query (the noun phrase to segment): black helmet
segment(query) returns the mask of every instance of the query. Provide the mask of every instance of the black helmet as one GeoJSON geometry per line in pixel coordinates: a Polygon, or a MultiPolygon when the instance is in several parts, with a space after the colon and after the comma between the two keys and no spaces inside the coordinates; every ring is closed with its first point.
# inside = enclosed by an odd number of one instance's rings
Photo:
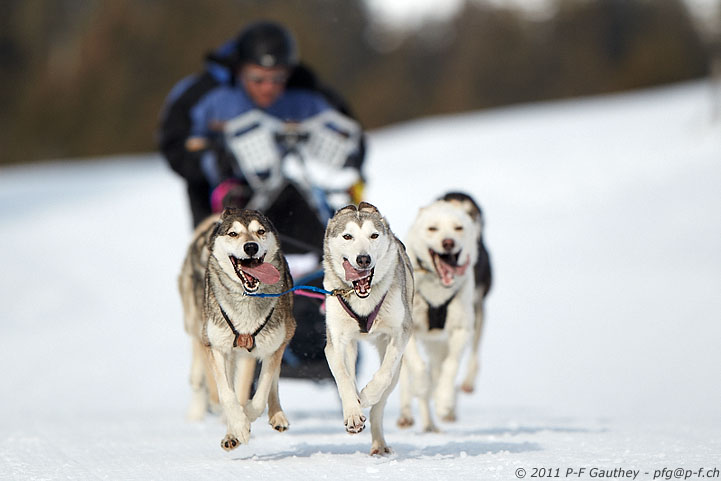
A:
{"type": "Polygon", "coordinates": [[[249,25],[241,31],[237,38],[236,66],[248,63],[256,64],[265,67],[274,67],[279,66],[292,67],[298,62],[296,44],[294,38],[287,29],[276,23],[268,21],[261,21],[249,25]]]}

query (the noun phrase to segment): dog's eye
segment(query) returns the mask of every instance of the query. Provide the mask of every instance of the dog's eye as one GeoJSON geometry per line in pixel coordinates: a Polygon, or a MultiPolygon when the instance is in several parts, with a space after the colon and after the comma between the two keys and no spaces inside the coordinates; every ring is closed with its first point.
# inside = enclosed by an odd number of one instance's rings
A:
{"type": "Polygon", "coordinates": [[[257,232],[257,234],[262,236],[263,235],[267,232],[263,229],[259,229],[257,232]]]}
{"type": "Polygon", "coordinates": [[[379,235],[378,233],[375,233],[371,234],[370,238],[372,239],[376,239],[380,236],[379,235]]]}
{"type": "Polygon", "coordinates": [[[231,237],[237,237],[239,233],[231,231],[226,234],[231,237]]]}
{"type": "Polygon", "coordinates": [[[428,231],[433,232],[439,231],[438,230],[438,228],[434,226],[430,226],[432,227],[428,227],[428,231]]]}
{"type": "Polygon", "coordinates": [[[343,237],[343,239],[348,240],[352,240],[352,235],[348,234],[344,234],[343,237]]]}
{"type": "Polygon", "coordinates": [[[456,226],[455,229],[457,231],[463,231],[463,226],[456,226]]]}

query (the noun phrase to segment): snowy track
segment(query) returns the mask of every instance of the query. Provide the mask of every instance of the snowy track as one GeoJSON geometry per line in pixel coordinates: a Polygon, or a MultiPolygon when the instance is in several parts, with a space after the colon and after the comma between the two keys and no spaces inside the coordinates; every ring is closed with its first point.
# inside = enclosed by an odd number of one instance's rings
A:
{"type": "MultiPolygon", "coordinates": [[[[442,425],[443,433],[425,434],[395,428],[398,400],[395,392],[386,413],[386,438],[396,453],[386,458],[369,457],[370,433],[345,434],[334,385],[281,380],[281,398],[292,426],[286,434],[272,431],[262,416],[252,427],[251,443],[227,454],[218,446],[225,430],[218,417],[193,425],[182,419],[188,400],[189,343],[183,331],[175,284],[190,228],[182,185],[155,155],[118,157],[98,161],[0,169],[0,363],[0,480],[77,479],[214,479],[514,479],[521,467],[529,480],[534,468],[575,469],[575,479],[591,479],[590,468],[639,471],[636,479],[652,479],[656,469],[693,469],[721,468],[721,201],[721,122],[710,122],[710,96],[704,84],[696,83],[632,94],[529,106],[415,122],[371,134],[368,197],[387,216],[395,232],[403,238],[418,208],[449,189],[467,190],[481,202],[487,217],[486,237],[494,265],[495,285],[490,297],[478,393],[460,397],[460,423],[442,425]]],[[[366,350],[362,374],[367,379],[376,363],[366,350]]]]}

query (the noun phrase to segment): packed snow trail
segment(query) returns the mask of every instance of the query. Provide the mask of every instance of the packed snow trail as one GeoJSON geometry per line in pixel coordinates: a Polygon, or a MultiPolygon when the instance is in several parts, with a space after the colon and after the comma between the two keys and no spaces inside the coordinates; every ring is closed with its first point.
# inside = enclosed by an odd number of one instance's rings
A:
{"type": "MultiPolygon", "coordinates": [[[[216,416],[194,425],[183,420],[189,397],[190,343],[183,331],[176,281],[191,229],[183,186],[156,154],[0,168],[0,320],[0,380],[0,479],[177,479],[520,479],[550,468],[579,479],[592,479],[589,473],[638,471],[637,479],[652,479],[656,473],[692,472],[690,479],[701,479],[701,469],[721,468],[721,367],[721,250],[721,204],[717,195],[721,179],[721,126],[710,122],[711,100],[706,84],[693,83],[629,94],[525,106],[414,122],[370,133],[367,198],[385,214],[395,232],[403,239],[417,209],[448,190],[468,190],[484,207],[487,242],[494,268],[494,286],[489,298],[478,392],[460,397],[459,423],[441,425],[443,433],[424,434],[395,427],[399,398],[393,393],[386,414],[386,437],[395,452],[389,457],[369,457],[369,430],[354,436],[345,433],[334,385],[281,379],[281,399],[292,426],[286,434],[273,431],[262,416],[252,427],[251,443],[226,454],[219,446],[225,427],[216,416]]],[[[361,378],[367,381],[376,365],[375,353],[365,350],[361,378]]]]}

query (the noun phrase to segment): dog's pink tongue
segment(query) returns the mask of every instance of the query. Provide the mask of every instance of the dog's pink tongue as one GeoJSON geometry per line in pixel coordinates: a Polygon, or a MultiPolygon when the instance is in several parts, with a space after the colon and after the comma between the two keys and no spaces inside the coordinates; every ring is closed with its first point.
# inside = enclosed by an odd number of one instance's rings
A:
{"type": "Polygon", "coordinates": [[[468,255],[467,258],[466,263],[460,266],[457,266],[454,268],[455,274],[460,276],[464,274],[469,264],[470,260],[470,255],[468,255]]]}
{"type": "Polygon", "coordinates": [[[263,263],[254,267],[248,267],[242,266],[241,269],[248,274],[259,280],[261,283],[268,284],[276,284],[280,279],[280,273],[271,263],[263,263]]]}
{"type": "Polygon", "coordinates": [[[356,270],[350,263],[346,258],[343,263],[343,267],[345,271],[345,281],[353,281],[361,279],[370,275],[370,270],[356,270]]]}
{"type": "Polygon", "coordinates": [[[440,260],[439,259],[440,270],[439,268],[440,273],[441,281],[445,286],[449,286],[453,283],[454,279],[454,268],[440,260]]]}
{"type": "Polygon", "coordinates": [[[458,266],[452,266],[444,262],[438,256],[438,270],[441,278],[441,282],[446,286],[449,286],[453,283],[455,276],[463,276],[469,264],[470,260],[470,256],[468,256],[465,264],[458,266]]]}

